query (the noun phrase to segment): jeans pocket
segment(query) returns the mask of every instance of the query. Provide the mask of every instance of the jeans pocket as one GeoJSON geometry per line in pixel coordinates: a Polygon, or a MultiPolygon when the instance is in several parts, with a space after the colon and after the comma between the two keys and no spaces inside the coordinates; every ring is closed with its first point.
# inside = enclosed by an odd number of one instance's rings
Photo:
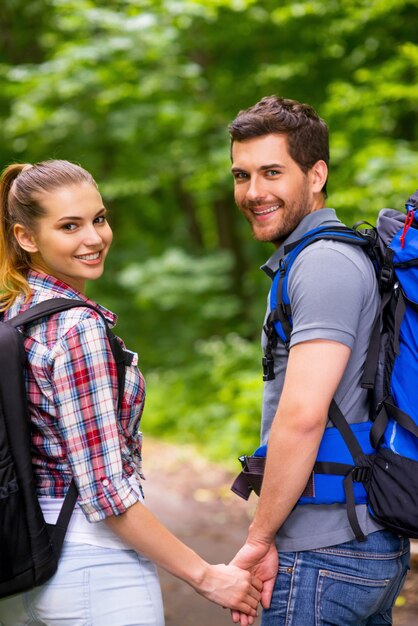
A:
{"type": "Polygon", "coordinates": [[[29,615],[34,619],[29,624],[46,624],[50,626],[63,626],[67,624],[74,626],[87,626],[92,624],[89,602],[90,573],[88,569],[80,569],[74,574],[65,571],[65,564],[59,563],[57,574],[43,585],[32,590],[24,597],[25,605],[29,615]]]}
{"type": "Polygon", "coordinates": [[[384,602],[383,607],[380,614],[380,620],[376,619],[370,621],[370,626],[373,626],[373,624],[387,623],[388,625],[392,625],[392,609],[395,603],[396,599],[400,592],[405,582],[406,577],[410,568],[407,566],[401,573],[398,579],[394,581],[393,585],[391,587],[388,591],[387,597],[384,602]]]}
{"type": "Polygon", "coordinates": [[[369,579],[328,570],[320,570],[317,581],[315,603],[315,626],[327,626],[331,625],[348,626],[358,626],[365,623],[365,616],[373,615],[378,610],[385,598],[390,579],[369,579]]]}
{"type": "MultiPolygon", "coordinates": [[[[291,600],[292,584],[294,572],[293,562],[289,558],[287,566],[281,563],[279,567],[274,589],[269,609],[263,609],[262,614],[261,626],[281,626],[287,624],[289,619],[288,613],[291,600]]],[[[283,558],[284,563],[287,558],[283,558]]]]}

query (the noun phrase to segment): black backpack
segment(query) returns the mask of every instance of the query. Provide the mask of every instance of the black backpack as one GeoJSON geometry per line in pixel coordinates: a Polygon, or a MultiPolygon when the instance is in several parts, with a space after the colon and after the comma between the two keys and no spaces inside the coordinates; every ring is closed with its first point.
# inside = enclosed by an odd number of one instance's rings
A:
{"type": "Polygon", "coordinates": [[[76,307],[86,307],[95,310],[104,320],[113,356],[116,362],[118,379],[118,404],[120,408],[124,390],[125,368],[132,360],[130,353],[126,352],[110,329],[102,313],[92,305],[82,301],[63,298],[55,298],[38,304],[7,321],[0,321],[0,598],[28,590],[47,581],[55,573],[69,521],[77,499],[77,490],[73,478],[55,526],[46,524],[37,497],[32,467],[30,422],[24,375],[26,356],[24,346],[24,336],[17,328],[46,316],[76,307]]]}

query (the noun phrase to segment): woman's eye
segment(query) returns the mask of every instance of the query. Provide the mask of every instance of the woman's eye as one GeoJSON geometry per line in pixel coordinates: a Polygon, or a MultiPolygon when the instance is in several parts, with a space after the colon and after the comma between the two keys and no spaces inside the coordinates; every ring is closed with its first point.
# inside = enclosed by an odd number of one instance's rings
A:
{"type": "Polygon", "coordinates": [[[95,223],[102,224],[106,221],[106,217],[104,216],[98,216],[94,221],[95,223]]]}
{"type": "Polygon", "coordinates": [[[77,228],[76,224],[73,223],[63,224],[62,228],[67,231],[72,231],[77,228]]]}

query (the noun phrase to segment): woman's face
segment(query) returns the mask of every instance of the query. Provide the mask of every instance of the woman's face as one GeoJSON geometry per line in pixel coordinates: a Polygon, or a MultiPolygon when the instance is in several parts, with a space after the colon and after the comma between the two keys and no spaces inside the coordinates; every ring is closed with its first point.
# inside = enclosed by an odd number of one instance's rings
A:
{"type": "Polygon", "coordinates": [[[31,256],[33,269],[49,274],[83,293],[85,289],[85,281],[98,279],[104,271],[104,262],[113,237],[112,231],[106,219],[106,212],[100,193],[94,185],[86,182],[56,189],[41,194],[38,199],[46,214],[36,221],[36,232],[29,234],[24,229],[19,234],[19,226],[15,227],[15,234],[21,246],[29,252],[31,256]]]}

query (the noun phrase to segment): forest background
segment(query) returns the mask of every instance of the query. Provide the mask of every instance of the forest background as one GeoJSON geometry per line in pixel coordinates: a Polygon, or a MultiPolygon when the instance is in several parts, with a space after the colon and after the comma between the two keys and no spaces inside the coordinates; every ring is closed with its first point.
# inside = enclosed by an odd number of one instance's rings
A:
{"type": "Polygon", "coordinates": [[[115,238],[104,277],[90,287],[89,295],[120,315],[117,330],[129,347],[139,352],[139,364],[146,377],[148,398],[142,428],[145,434],[199,445],[208,456],[234,465],[237,454],[251,451],[258,443],[262,383],[261,372],[260,330],[269,282],[258,268],[273,250],[252,240],[248,225],[233,204],[227,126],[239,110],[252,105],[264,95],[277,94],[311,103],[329,124],[331,135],[331,162],[328,203],[348,225],[364,219],[374,222],[380,207],[403,208],[406,199],[418,186],[418,7],[415,0],[94,0],[2,0],[0,18],[0,163],[39,161],[48,158],[63,158],[78,162],[94,174],[110,212],[115,238]]]}

